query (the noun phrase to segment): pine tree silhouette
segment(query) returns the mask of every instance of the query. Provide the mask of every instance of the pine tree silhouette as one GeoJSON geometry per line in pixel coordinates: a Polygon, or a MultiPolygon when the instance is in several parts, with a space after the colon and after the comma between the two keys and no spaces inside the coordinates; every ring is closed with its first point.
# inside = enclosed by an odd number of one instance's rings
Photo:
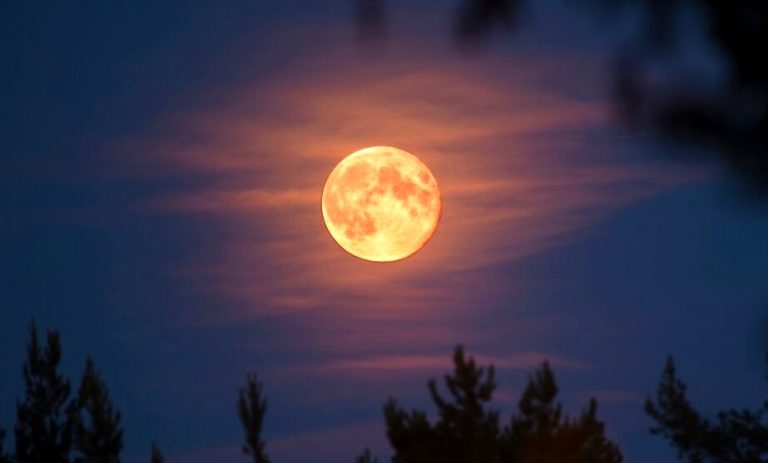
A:
{"type": "Polygon", "coordinates": [[[159,447],[156,443],[152,443],[151,450],[151,463],[164,463],[164,457],[159,447]]]}
{"type": "Polygon", "coordinates": [[[677,449],[679,458],[690,463],[764,463],[768,461],[768,400],[755,411],[745,409],[739,410],[733,409],[720,411],[714,423],[702,416],[695,410],[686,397],[686,386],[677,376],[674,362],[671,356],[667,361],[659,383],[655,400],[648,398],[645,405],[645,410],[656,423],[650,430],[652,434],[663,436],[677,449]]]}
{"type": "Polygon", "coordinates": [[[71,433],[69,421],[67,417],[66,408],[70,392],[69,382],[57,371],[61,356],[59,334],[55,331],[47,332],[47,344],[44,348],[39,344],[35,323],[31,327],[27,349],[27,359],[22,370],[26,395],[22,402],[17,402],[17,422],[15,428],[15,458],[18,463],[68,463],[71,449],[71,433]]]}
{"type": "MultiPolygon", "coordinates": [[[[493,366],[479,367],[472,357],[466,357],[462,346],[457,346],[454,355],[454,372],[443,379],[450,397],[441,396],[434,380],[428,383],[430,394],[438,412],[436,423],[431,423],[423,410],[404,411],[392,397],[385,403],[384,412],[389,440],[394,450],[393,463],[621,463],[622,457],[617,447],[604,437],[604,424],[596,418],[597,403],[594,399],[576,421],[563,416],[561,404],[555,402],[558,390],[554,375],[546,362],[531,378],[519,404],[519,414],[511,416],[510,424],[502,429],[499,424],[499,412],[488,408],[496,386],[493,366]]],[[[370,453],[358,457],[358,463],[371,460],[370,453]]]]}
{"type": "Polygon", "coordinates": [[[78,394],[71,408],[71,418],[76,455],[74,463],[119,463],[123,444],[123,432],[120,427],[121,414],[117,411],[110,400],[107,388],[97,371],[90,356],[86,362],[78,394]]]}
{"type": "Polygon", "coordinates": [[[549,364],[545,362],[540,369],[531,377],[518,405],[519,415],[513,416],[509,426],[505,428],[503,441],[504,451],[504,461],[526,462],[591,463],[618,463],[622,461],[621,453],[616,446],[604,437],[604,424],[596,419],[597,405],[596,399],[591,399],[589,405],[576,422],[563,416],[561,404],[555,402],[558,392],[556,381],[549,364]]]}
{"type": "Polygon", "coordinates": [[[261,437],[263,419],[267,409],[266,399],[263,395],[263,388],[256,375],[248,375],[246,387],[240,390],[237,403],[238,414],[245,433],[245,443],[242,448],[244,453],[251,456],[254,463],[269,463],[269,460],[264,451],[265,444],[261,437]]]}

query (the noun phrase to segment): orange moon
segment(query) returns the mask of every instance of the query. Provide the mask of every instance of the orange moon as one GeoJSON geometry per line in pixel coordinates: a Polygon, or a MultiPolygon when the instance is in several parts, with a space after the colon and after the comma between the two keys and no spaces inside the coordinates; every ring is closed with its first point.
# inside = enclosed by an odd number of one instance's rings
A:
{"type": "Polygon", "coordinates": [[[435,232],[440,217],[442,205],[437,181],[425,164],[414,155],[393,147],[375,146],[362,149],[347,156],[333,169],[324,186],[322,198],[322,212],[326,227],[335,241],[347,252],[362,259],[378,262],[387,262],[401,260],[413,254],[423,247],[435,232]]]}

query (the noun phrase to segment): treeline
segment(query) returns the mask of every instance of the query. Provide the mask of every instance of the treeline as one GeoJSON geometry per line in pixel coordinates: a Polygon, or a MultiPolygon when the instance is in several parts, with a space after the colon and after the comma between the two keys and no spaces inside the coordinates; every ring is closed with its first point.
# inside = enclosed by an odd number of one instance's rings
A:
{"type": "MultiPolygon", "coordinates": [[[[504,420],[500,411],[490,407],[496,385],[494,366],[480,366],[458,346],[453,355],[454,370],[444,377],[442,389],[435,380],[428,381],[428,390],[437,412],[435,420],[430,420],[424,411],[403,409],[394,398],[387,399],[383,408],[388,438],[393,451],[392,463],[619,463],[624,460],[619,448],[604,435],[604,423],[597,418],[597,402],[593,397],[576,417],[566,416],[557,398],[559,389],[550,366],[546,362],[531,375],[514,413],[504,420]]],[[[30,328],[26,359],[22,372],[25,389],[25,398],[16,401],[15,445],[11,453],[4,450],[6,430],[0,427],[0,463],[119,463],[123,446],[121,415],[110,399],[108,390],[91,359],[86,359],[81,379],[75,390],[59,371],[61,348],[59,333],[47,332],[42,344],[34,324],[30,328]]],[[[712,421],[698,413],[686,398],[686,386],[677,376],[671,357],[664,370],[655,397],[646,400],[645,410],[655,423],[650,432],[664,437],[677,449],[679,458],[689,463],[768,463],[768,399],[756,410],[723,410],[712,421]]],[[[248,375],[245,386],[237,393],[236,408],[244,433],[242,451],[253,463],[270,463],[262,433],[267,406],[264,390],[256,375],[248,375]]],[[[164,457],[159,447],[153,443],[148,458],[151,463],[164,463],[164,457]]],[[[355,463],[378,462],[366,448],[355,463]]]]}
{"type": "MultiPolygon", "coordinates": [[[[44,345],[40,342],[34,323],[30,329],[26,360],[22,372],[25,389],[25,398],[16,401],[15,449],[10,456],[3,449],[5,430],[0,426],[0,463],[115,463],[119,461],[123,445],[123,432],[120,425],[121,414],[111,402],[106,385],[99,375],[91,359],[87,358],[79,387],[73,392],[69,380],[58,371],[62,353],[59,335],[56,331],[47,333],[44,345]]],[[[162,462],[162,456],[158,453],[152,462],[162,462]]]]}

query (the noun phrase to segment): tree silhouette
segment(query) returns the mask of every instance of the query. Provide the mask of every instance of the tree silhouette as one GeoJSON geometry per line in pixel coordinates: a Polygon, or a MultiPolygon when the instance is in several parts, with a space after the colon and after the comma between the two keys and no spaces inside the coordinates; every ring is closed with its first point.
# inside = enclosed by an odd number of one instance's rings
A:
{"type": "Polygon", "coordinates": [[[517,24],[520,6],[519,0],[464,0],[456,15],[454,27],[454,31],[458,38],[464,41],[473,42],[485,39],[497,26],[505,26],[512,29],[517,24]]]}
{"type": "Polygon", "coordinates": [[[85,367],[77,397],[73,403],[71,416],[76,456],[74,460],[77,463],[118,463],[123,445],[123,432],[120,427],[121,414],[111,403],[106,386],[96,370],[92,359],[88,357],[85,367]]]}
{"type": "Polygon", "coordinates": [[[370,450],[366,448],[365,451],[361,455],[356,458],[355,463],[378,463],[378,459],[377,461],[371,454],[370,450]]]}
{"type": "Polygon", "coordinates": [[[269,463],[269,460],[264,451],[265,444],[261,437],[263,419],[267,409],[266,399],[263,395],[263,388],[255,373],[247,376],[247,382],[246,387],[240,390],[237,403],[238,414],[245,433],[245,443],[242,448],[244,453],[252,456],[254,463],[269,463]]]}
{"type": "MultiPolygon", "coordinates": [[[[700,150],[700,157],[715,155],[744,182],[747,191],[762,199],[768,198],[768,63],[759,44],[768,41],[768,2],[757,0],[738,1],[706,0],[682,1],[668,0],[579,0],[571,3],[593,11],[598,5],[613,13],[628,5],[639,19],[641,33],[621,48],[614,58],[613,93],[621,116],[630,126],[651,129],[668,139],[692,142],[694,147],[715,148],[700,150]],[[703,38],[722,60],[723,70],[722,80],[715,86],[702,85],[707,79],[692,78],[688,49],[680,39],[693,35],[703,38]]],[[[454,34],[462,45],[479,45],[499,29],[515,31],[524,19],[531,17],[531,0],[464,0],[457,6],[454,22],[454,34]]],[[[365,17],[359,17],[358,22],[364,27],[365,17]]]]}
{"type": "Polygon", "coordinates": [[[27,359],[22,370],[26,395],[24,401],[17,403],[17,422],[15,428],[15,458],[18,463],[68,463],[71,446],[71,433],[69,421],[67,417],[66,408],[70,392],[70,383],[57,371],[61,356],[60,341],[58,331],[47,332],[47,343],[44,348],[39,344],[36,328],[34,322],[30,328],[29,342],[27,348],[27,359]]]}
{"type": "Polygon", "coordinates": [[[151,463],[164,463],[164,457],[159,447],[156,443],[152,443],[151,450],[151,463]]]}
{"type": "Polygon", "coordinates": [[[490,401],[495,388],[494,371],[492,366],[488,368],[478,367],[472,358],[466,359],[463,349],[460,345],[454,352],[454,374],[445,376],[444,382],[452,399],[446,399],[440,394],[434,380],[429,381],[428,388],[432,399],[438,410],[439,420],[432,426],[424,412],[418,411],[407,412],[399,407],[397,401],[391,398],[385,403],[384,410],[388,437],[395,452],[393,463],[428,462],[491,462],[498,453],[499,421],[498,412],[485,410],[485,404],[490,401]]]}
{"type": "Polygon", "coordinates": [[[554,375],[547,362],[531,377],[518,406],[520,415],[512,417],[510,425],[505,429],[504,448],[505,461],[534,462],[582,463],[595,462],[617,463],[623,461],[619,449],[604,437],[604,424],[596,419],[597,405],[595,398],[591,399],[589,405],[576,422],[563,417],[562,405],[554,402],[559,391],[554,375]]]}
{"type": "Polygon", "coordinates": [[[657,424],[650,429],[652,434],[663,436],[677,449],[679,458],[690,463],[763,463],[768,461],[768,401],[755,411],[745,409],[739,410],[733,409],[720,411],[715,422],[703,417],[695,410],[686,397],[686,384],[677,378],[676,367],[671,356],[667,361],[658,386],[655,401],[648,397],[644,409],[657,424]]]}
{"type": "MultiPolygon", "coordinates": [[[[577,421],[563,416],[561,404],[555,402],[558,390],[554,376],[547,362],[530,378],[529,383],[519,403],[519,414],[512,416],[509,425],[502,429],[499,423],[500,412],[487,408],[496,387],[493,366],[479,367],[472,357],[466,357],[462,346],[457,346],[454,355],[454,372],[443,379],[450,398],[440,395],[434,379],[427,384],[438,413],[436,423],[431,423],[423,410],[404,411],[392,397],[385,403],[384,412],[389,440],[394,450],[393,463],[621,463],[622,457],[617,447],[604,437],[604,424],[596,418],[597,402],[593,399],[577,421]]],[[[370,454],[363,454],[357,461],[370,461],[370,454]]]]}

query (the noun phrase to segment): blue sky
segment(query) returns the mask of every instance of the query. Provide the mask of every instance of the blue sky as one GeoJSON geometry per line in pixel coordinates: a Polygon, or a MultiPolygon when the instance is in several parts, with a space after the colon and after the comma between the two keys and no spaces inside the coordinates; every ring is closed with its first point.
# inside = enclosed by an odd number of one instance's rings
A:
{"type": "Polygon", "coordinates": [[[737,182],[716,163],[681,161],[674,155],[694,148],[669,145],[649,133],[625,128],[613,116],[609,84],[611,53],[628,33],[576,7],[537,5],[515,35],[498,35],[480,50],[461,50],[449,32],[454,5],[443,2],[391,2],[387,41],[375,45],[357,42],[351,2],[248,2],[180,4],[0,6],[0,101],[0,366],[0,424],[12,428],[28,323],[62,331],[66,372],[76,379],[86,355],[93,356],[125,418],[127,463],[146,461],[151,441],[159,442],[172,462],[232,462],[241,438],[233,402],[247,372],[258,371],[269,393],[268,446],[275,462],[348,462],[368,444],[381,456],[388,454],[379,406],[389,394],[409,405],[428,407],[425,382],[450,368],[450,350],[457,343],[499,368],[498,407],[511,411],[528,374],[545,358],[552,360],[568,411],[575,413],[595,394],[609,430],[630,463],[674,461],[673,451],[649,433],[641,402],[653,390],[667,354],[675,356],[695,402],[705,410],[756,403],[765,389],[763,364],[768,320],[768,213],[765,204],[743,195],[737,182]],[[444,217],[432,241],[412,259],[386,266],[371,266],[344,254],[330,241],[318,210],[324,180],[337,161],[358,148],[376,144],[396,145],[417,154],[436,173],[444,199],[444,217]]]}

